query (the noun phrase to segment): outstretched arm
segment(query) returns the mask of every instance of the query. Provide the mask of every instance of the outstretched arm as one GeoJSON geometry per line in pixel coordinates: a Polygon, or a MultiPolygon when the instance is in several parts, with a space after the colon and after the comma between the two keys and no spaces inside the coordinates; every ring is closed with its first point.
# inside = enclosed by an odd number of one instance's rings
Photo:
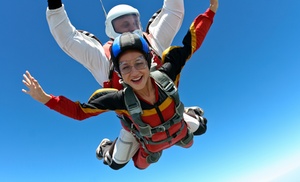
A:
{"type": "Polygon", "coordinates": [[[186,35],[183,40],[183,47],[174,46],[170,47],[164,51],[162,56],[162,60],[165,64],[159,69],[168,74],[168,76],[176,82],[178,81],[174,80],[180,78],[176,75],[178,75],[185,64],[190,58],[194,52],[198,50],[201,46],[213,22],[213,19],[218,7],[218,0],[210,0],[210,5],[208,9],[204,13],[197,16],[192,23],[186,35]]]}
{"type": "Polygon", "coordinates": [[[183,19],[184,15],[184,0],[164,0],[164,3],[160,13],[157,16],[149,26],[149,33],[150,33],[149,37],[151,45],[156,52],[161,56],[163,51],[170,46],[173,40],[176,35],[182,24],[183,19]]]}
{"type": "Polygon", "coordinates": [[[120,95],[123,93],[117,93],[117,89],[100,89],[95,92],[89,99],[89,103],[85,104],[86,103],[75,102],[63,96],[56,96],[47,94],[42,88],[36,79],[31,75],[29,71],[25,71],[27,72],[23,76],[23,84],[29,89],[22,89],[23,92],[29,95],[34,99],[42,103],[49,108],[66,116],[78,120],[83,120],[90,117],[98,115],[109,110],[117,110],[119,109],[124,110],[124,107],[120,101],[119,97],[114,94],[116,93],[120,95]]]}
{"type": "Polygon", "coordinates": [[[44,104],[48,102],[51,98],[52,97],[48,94],[44,92],[44,91],[36,79],[31,75],[29,71],[26,71],[25,75],[24,73],[23,75],[23,79],[22,81],[24,84],[28,89],[29,90],[22,89],[23,92],[29,95],[34,99],[44,104]]]}
{"type": "Polygon", "coordinates": [[[110,63],[108,59],[105,54],[105,51],[102,45],[95,39],[89,36],[88,36],[76,29],[71,22],[68,16],[64,6],[60,0],[48,0],[48,6],[46,12],[46,16],[49,28],[52,35],[57,43],[65,53],[81,64],[89,70],[100,85],[103,86],[103,82],[108,80],[109,71],[110,63]]]}

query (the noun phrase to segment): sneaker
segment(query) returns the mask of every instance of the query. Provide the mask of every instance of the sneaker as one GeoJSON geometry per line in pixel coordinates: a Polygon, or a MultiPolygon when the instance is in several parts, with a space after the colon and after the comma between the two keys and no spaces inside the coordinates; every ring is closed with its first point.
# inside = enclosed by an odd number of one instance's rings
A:
{"type": "Polygon", "coordinates": [[[184,109],[186,113],[190,115],[195,117],[196,116],[203,116],[204,114],[204,112],[202,108],[195,106],[191,107],[185,107],[185,109],[184,109]]]}
{"type": "Polygon", "coordinates": [[[102,160],[104,156],[104,154],[108,151],[110,147],[113,142],[106,138],[104,138],[100,143],[96,150],[96,157],[100,160],[102,160]]]}
{"type": "Polygon", "coordinates": [[[204,117],[200,116],[198,119],[201,124],[202,122],[202,125],[206,125],[207,123],[207,119],[204,117]]]}
{"type": "Polygon", "coordinates": [[[207,123],[207,119],[203,117],[204,113],[203,109],[199,107],[195,106],[191,107],[185,107],[185,113],[197,119],[201,124],[205,124],[207,123]]]}

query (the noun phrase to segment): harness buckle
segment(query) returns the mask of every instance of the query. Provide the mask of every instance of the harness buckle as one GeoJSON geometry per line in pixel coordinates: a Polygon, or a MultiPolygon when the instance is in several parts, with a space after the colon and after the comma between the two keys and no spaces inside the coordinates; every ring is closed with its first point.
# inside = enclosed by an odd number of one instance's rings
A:
{"type": "Polygon", "coordinates": [[[153,134],[151,130],[152,128],[148,125],[144,126],[139,126],[139,129],[141,136],[152,137],[153,134]]]}
{"type": "Polygon", "coordinates": [[[169,81],[164,87],[167,92],[169,92],[170,95],[173,95],[177,90],[177,88],[175,87],[173,82],[169,81]]]}
{"type": "Polygon", "coordinates": [[[133,114],[138,114],[142,111],[141,110],[138,103],[133,103],[130,105],[128,105],[128,111],[133,114]]]}
{"type": "Polygon", "coordinates": [[[155,128],[157,132],[162,132],[166,131],[166,129],[164,125],[160,125],[156,127],[155,128]]]}

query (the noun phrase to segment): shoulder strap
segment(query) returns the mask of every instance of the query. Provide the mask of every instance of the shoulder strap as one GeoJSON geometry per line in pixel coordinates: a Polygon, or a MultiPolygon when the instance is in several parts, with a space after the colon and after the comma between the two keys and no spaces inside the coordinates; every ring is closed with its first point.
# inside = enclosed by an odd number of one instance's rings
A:
{"type": "Polygon", "coordinates": [[[184,105],[180,100],[177,88],[172,80],[164,73],[158,70],[155,70],[150,73],[152,79],[153,77],[159,87],[169,96],[174,99],[176,107],[176,112],[173,116],[172,119],[166,122],[165,125],[171,125],[175,123],[180,122],[183,117],[184,107],[184,105]]]}
{"type": "Polygon", "coordinates": [[[158,85],[166,94],[174,99],[176,103],[176,105],[180,104],[180,101],[177,88],[172,80],[164,73],[158,70],[155,70],[150,73],[150,74],[153,79],[154,77],[154,79],[158,85]]]}
{"type": "Polygon", "coordinates": [[[142,110],[140,103],[133,91],[132,88],[127,86],[123,91],[124,93],[124,98],[126,107],[133,120],[139,127],[139,131],[141,136],[145,136],[150,137],[152,136],[151,128],[150,125],[147,124],[143,122],[141,118],[142,110]]]}

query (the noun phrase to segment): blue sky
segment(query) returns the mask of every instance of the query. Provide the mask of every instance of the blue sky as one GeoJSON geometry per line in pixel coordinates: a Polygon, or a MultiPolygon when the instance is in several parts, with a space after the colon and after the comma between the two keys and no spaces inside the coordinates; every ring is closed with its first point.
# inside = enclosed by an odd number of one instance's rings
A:
{"type": "MultiPolygon", "coordinates": [[[[1,35],[1,97],[2,103],[0,107],[2,117],[0,131],[0,181],[6,182],[95,181],[147,181],[244,182],[294,182],[300,180],[300,121],[300,80],[300,53],[299,49],[300,35],[299,8],[300,4],[299,0],[225,1],[220,0],[220,6],[213,25],[202,46],[183,70],[180,88],[181,98],[186,106],[197,105],[202,107],[208,120],[208,130],[206,134],[196,138],[193,147],[189,149],[174,147],[165,151],[159,162],[142,171],[136,169],[131,162],[120,171],[113,171],[95,158],[95,149],[103,137],[113,139],[119,135],[120,125],[114,113],[108,113],[80,122],[58,114],[30,98],[22,92],[22,75],[27,69],[38,79],[46,92],[56,95],[64,95],[75,101],[85,102],[99,86],[90,73],[79,64],[67,56],[57,45],[49,31],[45,16],[47,1],[1,1],[0,5],[1,27],[0,31],[1,35]]],[[[104,43],[107,39],[104,30],[104,17],[99,1],[78,1],[64,0],[65,7],[72,22],[77,28],[87,30],[95,34],[104,43]]],[[[198,14],[204,12],[209,4],[208,0],[185,1],[186,12],[182,26],[172,45],[179,45],[191,22],[198,14]]],[[[141,14],[141,20],[144,27],[154,11],[161,7],[163,1],[130,1],[102,0],[107,10],[119,3],[127,3],[139,9],[141,14]]]]}

